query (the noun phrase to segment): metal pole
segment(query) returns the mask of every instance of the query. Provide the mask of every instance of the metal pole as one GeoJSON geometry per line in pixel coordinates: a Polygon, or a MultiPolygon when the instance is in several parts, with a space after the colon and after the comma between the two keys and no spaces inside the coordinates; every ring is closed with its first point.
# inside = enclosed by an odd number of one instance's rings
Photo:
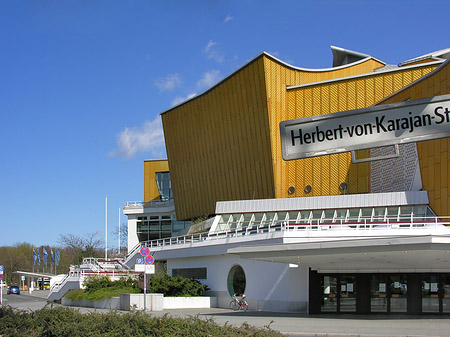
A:
{"type": "Polygon", "coordinates": [[[107,196],[105,196],[105,260],[107,260],[107,196]]]}
{"type": "Polygon", "coordinates": [[[120,256],[121,241],[120,238],[120,227],[121,215],[120,213],[121,209],[119,206],[119,216],[118,221],[119,219],[118,230],[118,256],[120,256]]]}
{"type": "Polygon", "coordinates": [[[146,274],[144,270],[144,313],[146,310],[146,274]]]}

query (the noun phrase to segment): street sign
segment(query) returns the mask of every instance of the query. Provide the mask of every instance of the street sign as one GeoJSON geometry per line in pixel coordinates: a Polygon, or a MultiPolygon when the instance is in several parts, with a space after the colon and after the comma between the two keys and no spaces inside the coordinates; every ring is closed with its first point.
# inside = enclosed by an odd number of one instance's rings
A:
{"type": "Polygon", "coordinates": [[[379,147],[450,137],[450,94],[429,98],[375,106],[361,109],[337,112],[328,114],[283,121],[280,124],[282,154],[283,160],[292,160],[379,147]]]}
{"type": "Polygon", "coordinates": [[[0,274],[0,280],[4,279],[3,278],[3,274],[0,274]]]}
{"type": "Polygon", "coordinates": [[[25,276],[22,275],[21,278],[22,281],[25,281],[25,276]]]}
{"type": "Polygon", "coordinates": [[[142,258],[137,258],[136,260],[136,264],[140,265],[144,264],[144,259],[142,258]]]}
{"type": "Polygon", "coordinates": [[[148,247],[142,247],[140,250],[140,254],[145,257],[146,255],[147,257],[150,253],[150,251],[148,247]]]}
{"type": "Polygon", "coordinates": [[[3,265],[0,265],[0,274],[3,275],[3,265]]]}
{"type": "Polygon", "coordinates": [[[151,264],[142,265],[136,264],[135,267],[135,272],[138,272],[148,274],[155,274],[155,265],[151,264]]]}
{"type": "Polygon", "coordinates": [[[153,256],[147,256],[145,259],[145,263],[149,265],[151,265],[154,263],[154,259],[153,256]]]}
{"type": "Polygon", "coordinates": [[[146,265],[142,264],[136,264],[135,267],[135,272],[145,272],[145,269],[146,265]]]}

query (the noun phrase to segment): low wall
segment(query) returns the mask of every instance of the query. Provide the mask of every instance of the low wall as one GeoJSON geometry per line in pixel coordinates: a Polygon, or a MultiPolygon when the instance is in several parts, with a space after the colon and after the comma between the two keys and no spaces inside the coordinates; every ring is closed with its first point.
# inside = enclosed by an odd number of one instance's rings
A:
{"type": "MultiPolygon", "coordinates": [[[[162,294],[146,294],[145,301],[145,311],[161,311],[165,309],[205,308],[217,307],[217,298],[213,297],[166,297],[162,294]]],[[[99,309],[122,310],[126,311],[135,310],[144,310],[144,294],[121,294],[120,297],[116,297],[95,301],[82,300],[74,301],[63,297],[61,301],[61,305],[70,306],[85,307],[99,309]]]]}
{"type": "Polygon", "coordinates": [[[120,309],[125,311],[136,310],[156,311],[160,311],[164,310],[164,294],[157,294],[153,293],[151,294],[146,294],[144,299],[144,294],[120,294],[120,300],[121,304],[120,309]]]}
{"type": "Polygon", "coordinates": [[[217,307],[217,297],[164,297],[164,309],[173,309],[196,308],[212,308],[217,307]]]}
{"type": "Polygon", "coordinates": [[[118,297],[114,297],[112,298],[95,301],[83,300],[78,300],[74,301],[63,297],[61,300],[61,304],[66,306],[85,307],[97,309],[103,309],[120,310],[121,306],[121,299],[118,297]]]}

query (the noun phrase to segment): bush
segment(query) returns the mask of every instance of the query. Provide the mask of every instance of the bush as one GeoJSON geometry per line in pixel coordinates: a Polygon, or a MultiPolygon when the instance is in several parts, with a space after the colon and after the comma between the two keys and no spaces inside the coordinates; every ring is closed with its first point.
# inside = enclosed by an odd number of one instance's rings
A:
{"type": "Polygon", "coordinates": [[[26,312],[14,310],[4,305],[0,310],[0,324],[2,336],[28,336],[32,337],[51,336],[57,337],[64,336],[85,336],[89,337],[112,336],[126,337],[131,336],[198,336],[202,337],[211,336],[235,337],[240,336],[278,337],[284,335],[269,328],[262,329],[255,328],[245,323],[240,327],[233,327],[228,325],[222,326],[217,325],[212,319],[202,319],[198,317],[180,318],[167,315],[160,317],[151,317],[140,312],[123,314],[112,312],[105,314],[95,312],[88,314],[83,314],[74,309],[62,307],[51,308],[47,307],[34,312],[26,312]]]}
{"type": "Polygon", "coordinates": [[[185,297],[198,296],[202,296],[205,291],[210,290],[206,285],[202,285],[198,280],[192,279],[184,278],[180,276],[173,277],[166,274],[158,276],[152,275],[150,283],[150,289],[149,289],[151,293],[162,293],[166,296],[185,297]]]}
{"type": "Polygon", "coordinates": [[[83,284],[84,289],[71,290],[66,293],[65,297],[71,300],[84,300],[82,299],[93,301],[119,296],[123,293],[137,293],[141,292],[138,286],[138,281],[130,277],[128,278],[120,278],[119,280],[113,281],[107,276],[94,276],[87,278],[83,284]]]}
{"type": "Polygon", "coordinates": [[[100,275],[89,276],[84,282],[83,285],[86,291],[92,291],[104,288],[113,287],[125,287],[138,288],[138,281],[130,277],[126,278],[122,276],[119,280],[111,281],[110,276],[100,275]]]}

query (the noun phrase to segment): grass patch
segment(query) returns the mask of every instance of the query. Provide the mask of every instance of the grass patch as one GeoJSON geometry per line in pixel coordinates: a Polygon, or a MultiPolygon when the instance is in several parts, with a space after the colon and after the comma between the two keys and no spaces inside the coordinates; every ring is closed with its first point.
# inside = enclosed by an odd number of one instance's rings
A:
{"type": "Polygon", "coordinates": [[[280,337],[282,334],[267,327],[263,329],[253,327],[245,322],[240,328],[227,325],[223,326],[218,325],[211,319],[202,319],[198,317],[180,318],[167,315],[160,317],[152,317],[140,312],[121,314],[116,312],[83,314],[74,309],[62,307],[50,308],[49,307],[33,312],[18,311],[6,306],[0,308],[0,324],[2,336],[27,336],[32,337],[51,336],[55,337],[70,336],[83,336],[92,337],[109,336],[132,337],[163,336],[196,336],[200,337],[215,336],[234,337],[243,336],[266,337],[280,337]]]}

